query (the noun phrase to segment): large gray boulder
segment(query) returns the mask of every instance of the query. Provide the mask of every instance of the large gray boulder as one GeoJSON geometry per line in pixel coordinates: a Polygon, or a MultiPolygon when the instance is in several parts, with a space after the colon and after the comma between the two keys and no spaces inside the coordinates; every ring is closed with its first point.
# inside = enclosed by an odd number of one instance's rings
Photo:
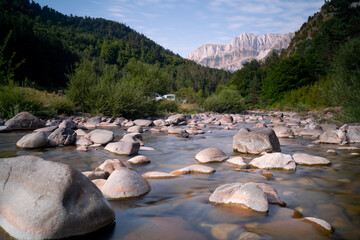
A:
{"type": "Polygon", "coordinates": [[[104,145],[112,141],[114,137],[114,133],[111,131],[99,129],[96,129],[87,134],[85,137],[89,139],[94,143],[96,144],[100,144],[104,145]]]}
{"type": "Polygon", "coordinates": [[[276,126],[272,128],[274,129],[273,130],[278,138],[293,138],[294,136],[294,134],[290,128],[286,126],[276,126]]]}
{"type": "Polygon", "coordinates": [[[268,128],[255,128],[251,130],[247,128],[241,128],[238,132],[233,138],[233,150],[243,153],[256,154],[267,152],[267,153],[272,152],[281,152],[279,141],[275,133],[272,129],[268,128]]]}
{"type": "Polygon", "coordinates": [[[60,128],[66,128],[75,129],[77,124],[73,120],[69,119],[67,119],[63,121],[59,124],[58,128],[59,127],[60,128]]]}
{"type": "Polygon", "coordinates": [[[104,185],[101,190],[105,197],[112,200],[117,199],[122,199],[138,197],[143,195],[149,192],[151,188],[148,182],[142,176],[137,173],[126,168],[118,168],[109,177],[104,185]]]}
{"type": "Polygon", "coordinates": [[[347,142],[352,143],[359,143],[360,141],[360,126],[349,126],[347,130],[346,136],[347,142]]]}
{"type": "Polygon", "coordinates": [[[129,127],[127,130],[127,132],[132,133],[143,133],[143,128],[140,126],[131,126],[133,127],[129,127]]]}
{"type": "Polygon", "coordinates": [[[76,135],[75,131],[69,128],[59,128],[54,131],[54,132],[50,134],[48,138],[49,140],[49,145],[52,146],[57,146],[62,145],[66,146],[67,145],[71,145],[75,144],[76,140],[76,135]]]}
{"type": "Polygon", "coordinates": [[[195,159],[201,163],[220,162],[225,160],[229,158],[223,151],[217,148],[207,148],[196,154],[195,159]]]}
{"type": "Polygon", "coordinates": [[[318,142],[322,143],[335,144],[341,144],[346,143],[346,136],[345,132],[341,131],[342,130],[337,130],[333,131],[329,130],[331,131],[327,131],[320,135],[319,140],[318,142]]]}
{"type": "Polygon", "coordinates": [[[183,114],[174,114],[176,115],[172,115],[168,117],[165,121],[170,124],[175,124],[175,125],[181,122],[186,121],[186,116],[183,114]]]}
{"type": "Polygon", "coordinates": [[[263,169],[278,169],[291,171],[295,171],[296,169],[296,165],[294,160],[291,155],[280,153],[269,153],[259,157],[255,158],[249,163],[251,166],[263,169]]]}
{"type": "Polygon", "coordinates": [[[27,149],[31,149],[42,148],[47,146],[49,141],[47,135],[44,133],[46,132],[36,132],[28,134],[27,134],[20,139],[16,144],[16,146],[22,148],[27,149]]]}
{"type": "Polygon", "coordinates": [[[128,133],[127,135],[126,133],[120,141],[123,142],[136,142],[140,143],[141,147],[142,146],[144,145],[142,141],[142,135],[139,133],[128,133]]]}
{"type": "Polygon", "coordinates": [[[134,122],[136,126],[147,127],[151,125],[152,125],[152,121],[151,120],[143,119],[138,119],[134,121],[134,122]]]}
{"type": "Polygon", "coordinates": [[[115,217],[115,214],[110,205],[95,185],[80,172],[67,165],[44,160],[38,157],[32,156],[23,156],[14,158],[4,158],[0,160],[0,226],[11,236],[18,239],[55,239],[64,238],[86,234],[97,230],[113,222],[115,217]]]}
{"type": "Polygon", "coordinates": [[[140,148],[140,143],[136,142],[112,142],[114,143],[110,143],[105,146],[105,150],[121,155],[132,155],[137,154],[140,148]]]}
{"type": "Polygon", "coordinates": [[[215,191],[210,195],[209,201],[220,204],[233,204],[242,205],[253,210],[261,212],[268,212],[268,202],[266,194],[258,184],[251,182],[243,184],[239,183],[225,184],[215,189],[215,191]]]}
{"type": "Polygon", "coordinates": [[[22,112],[5,122],[5,126],[9,127],[12,130],[31,130],[39,128],[45,127],[45,122],[36,117],[31,114],[27,112],[22,112]]]}

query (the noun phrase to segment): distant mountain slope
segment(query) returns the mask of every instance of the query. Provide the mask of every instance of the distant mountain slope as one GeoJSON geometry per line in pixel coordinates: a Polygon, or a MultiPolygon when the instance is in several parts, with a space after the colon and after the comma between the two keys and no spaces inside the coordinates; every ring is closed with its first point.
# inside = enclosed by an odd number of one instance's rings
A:
{"type": "Polygon", "coordinates": [[[188,55],[186,58],[194,61],[204,66],[233,71],[240,69],[244,63],[254,59],[259,60],[263,59],[272,50],[280,50],[287,47],[295,33],[279,34],[266,34],[261,37],[252,33],[242,33],[228,44],[224,45],[208,44],[200,47],[196,50],[188,55]]]}
{"type": "Polygon", "coordinates": [[[4,56],[8,60],[15,51],[15,62],[25,61],[15,73],[15,80],[20,83],[25,82],[41,88],[52,89],[65,88],[68,81],[66,75],[73,72],[75,63],[84,58],[91,59],[102,59],[106,64],[115,65],[121,70],[132,59],[153,65],[157,64],[172,77],[171,81],[171,88],[175,91],[182,87],[193,87],[196,91],[213,92],[218,84],[228,82],[231,76],[229,72],[204,67],[183,58],[157,44],[152,40],[121,23],[99,18],[68,16],[46,6],[42,7],[33,1],[25,0],[0,0],[0,45],[2,45],[7,35],[12,32],[11,37],[5,49],[4,56]]]}

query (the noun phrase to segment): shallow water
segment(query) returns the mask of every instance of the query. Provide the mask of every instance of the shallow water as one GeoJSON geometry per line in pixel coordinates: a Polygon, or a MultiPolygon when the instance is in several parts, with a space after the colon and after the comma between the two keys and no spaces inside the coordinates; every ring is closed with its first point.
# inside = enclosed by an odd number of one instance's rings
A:
{"type": "MultiPolygon", "coordinates": [[[[205,164],[216,169],[213,175],[186,175],[173,179],[148,180],[153,189],[141,199],[126,201],[110,201],[116,212],[116,224],[96,235],[85,236],[86,238],[109,239],[237,239],[241,233],[248,231],[258,233],[262,239],[360,239],[360,157],[349,154],[360,150],[347,151],[338,149],[337,145],[321,145],[311,146],[311,139],[294,138],[296,139],[280,139],[282,152],[289,154],[300,152],[326,157],[332,162],[332,166],[319,166],[313,167],[297,166],[296,172],[268,170],[274,174],[269,180],[258,174],[235,171],[234,165],[223,163],[205,164]],[[253,212],[235,207],[214,205],[208,202],[208,198],[215,188],[223,184],[237,182],[245,183],[250,181],[266,183],[274,187],[283,201],[287,203],[286,207],[271,205],[267,214],[253,212]],[[314,227],[299,220],[302,214],[305,217],[315,217],[327,220],[336,230],[332,235],[327,235],[314,227]],[[334,155],[325,152],[329,149],[335,149],[338,154],[334,155]]],[[[151,161],[150,165],[134,166],[133,170],[141,174],[151,171],[169,172],[193,164],[198,164],[194,157],[200,150],[210,147],[218,147],[231,156],[243,156],[247,162],[256,156],[234,153],[232,147],[232,138],[238,130],[223,130],[223,126],[209,126],[203,130],[213,132],[201,135],[191,136],[187,139],[161,133],[153,133],[147,132],[143,134],[144,145],[157,149],[153,151],[140,151],[139,154],[146,155],[151,161]]],[[[126,160],[131,157],[118,156],[100,148],[92,148],[87,152],[77,152],[75,147],[51,148],[39,151],[17,149],[15,143],[27,132],[16,132],[14,133],[0,133],[0,158],[24,155],[36,155],[46,160],[62,162],[70,165],[81,171],[92,170],[105,160],[111,158],[126,160]]],[[[115,133],[116,139],[120,139],[125,130],[118,128],[109,128],[115,133]]],[[[0,233],[0,240],[8,238],[0,233]]],[[[238,129],[246,125],[237,125],[238,129]]]]}

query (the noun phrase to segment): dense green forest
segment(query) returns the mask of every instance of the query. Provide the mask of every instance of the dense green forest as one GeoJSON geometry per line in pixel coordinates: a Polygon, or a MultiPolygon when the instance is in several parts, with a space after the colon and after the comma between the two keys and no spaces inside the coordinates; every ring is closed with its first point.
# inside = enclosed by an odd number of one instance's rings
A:
{"type": "Polygon", "coordinates": [[[279,53],[273,52],[262,61],[252,61],[244,64],[243,68],[234,73],[204,67],[183,58],[163,48],[143,35],[120,23],[98,18],[66,16],[46,6],[42,8],[36,3],[25,0],[0,0],[0,84],[0,117],[7,118],[22,110],[31,110],[45,116],[76,111],[127,117],[150,116],[157,112],[180,110],[174,103],[155,103],[151,95],[155,92],[163,94],[172,92],[207,111],[228,112],[240,112],[246,109],[285,109],[301,111],[341,106],[341,120],[345,122],[360,121],[360,6],[351,0],[336,0],[326,1],[320,11],[309,18],[296,33],[288,48],[279,53]],[[13,87],[17,86],[23,86],[51,91],[62,89],[65,95],[53,101],[44,108],[43,95],[37,93],[35,98],[27,91],[13,87]],[[20,99],[13,96],[26,96],[20,99]]]}

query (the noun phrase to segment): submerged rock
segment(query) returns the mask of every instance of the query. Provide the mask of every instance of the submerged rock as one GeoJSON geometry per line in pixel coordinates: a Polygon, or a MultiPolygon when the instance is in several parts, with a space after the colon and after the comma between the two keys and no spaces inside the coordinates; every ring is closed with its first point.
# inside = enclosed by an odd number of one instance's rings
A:
{"type": "Polygon", "coordinates": [[[217,148],[206,148],[198,153],[195,157],[195,159],[201,163],[218,162],[224,161],[225,160],[229,158],[223,151],[217,148]]]}
{"type": "Polygon", "coordinates": [[[238,132],[233,139],[233,150],[243,153],[255,154],[259,154],[265,152],[281,152],[279,141],[275,133],[272,129],[266,128],[253,128],[252,130],[245,128],[241,128],[238,132]]]}
{"type": "Polygon", "coordinates": [[[33,133],[27,134],[20,139],[16,144],[16,146],[22,148],[27,149],[31,149],[42,148],[47,146],[49,141],[46,134],[43,132],[35,132],[33,133]]]}
{"type": "Polygon", "coordinates": [[[21,112],[17,114],[17,115],[5,122],[5,126],[12,130],[31,130],[45,127],[45,122],[36,117],[31,114],[27,112],[21,112]]]}
{"type": "Polygon", "coordinates": [[[296,165],[294,160],[291,155],[280,153],[269,153],[254,159],[249,163],[252,166],[263,169],[281,169],[291,171],[295,171],[296,169],[296,165]]]}
{"type": "Polygon", "coordinates": [[[252,182],[243,184],[239,183],[225,184],[215,189],[215,190],[211,195],[209,199],[210,202],[225,204],[232,204],[241,205],[256,211],[263,212],[268,212],[268,201],[265,193],[259,185],[252,182]]]}
{"type": "Polygon", "coordinates": [[[215,172],[215,169],[212,168],[207,166],[201,165],[191,165],[174,171],[169,174],[171,174],[176,175],[189,174],[193,173],[196,174],[211,174],[215,172]]]}
{"type": "Polygon", "coordinates": [[[151,188],[149,184],[142,176],[137,173],[126,168],[118,168],[109,177],[104,185],[101,190],[105,197],[112,200],[118,199],[122,199],[138,197],[143,195],[149,192],[151,188]]]}
{"type": "Polygon", "coordinates": [[[323,157],[315,156],[303,153],[295,153],[293,156],[293,158],[296,163],[296,164],[305,165],[330,165],[331,163],[329,160],[323,157]]]}
{"type": "Polygon", "coordinates": [[[174,174],[161,172],[153,171],[155,172],[148,172],[142,175],[145,179],[158,179],[175,178],[179,176],[174,174]]]}
{"type": "Polygon", "coordinates": [[[0,226],[14,238],[23,239],[53,239],[64,238],[86,234],[97,230],[113,222],[115,217],[115,214],[110,205],[96,186],[80,172],[64,164],[47,161],[37,157],[31,156],[22,156],[14,158],[3,158],[0,162],[0,209],[0,226]]]}

